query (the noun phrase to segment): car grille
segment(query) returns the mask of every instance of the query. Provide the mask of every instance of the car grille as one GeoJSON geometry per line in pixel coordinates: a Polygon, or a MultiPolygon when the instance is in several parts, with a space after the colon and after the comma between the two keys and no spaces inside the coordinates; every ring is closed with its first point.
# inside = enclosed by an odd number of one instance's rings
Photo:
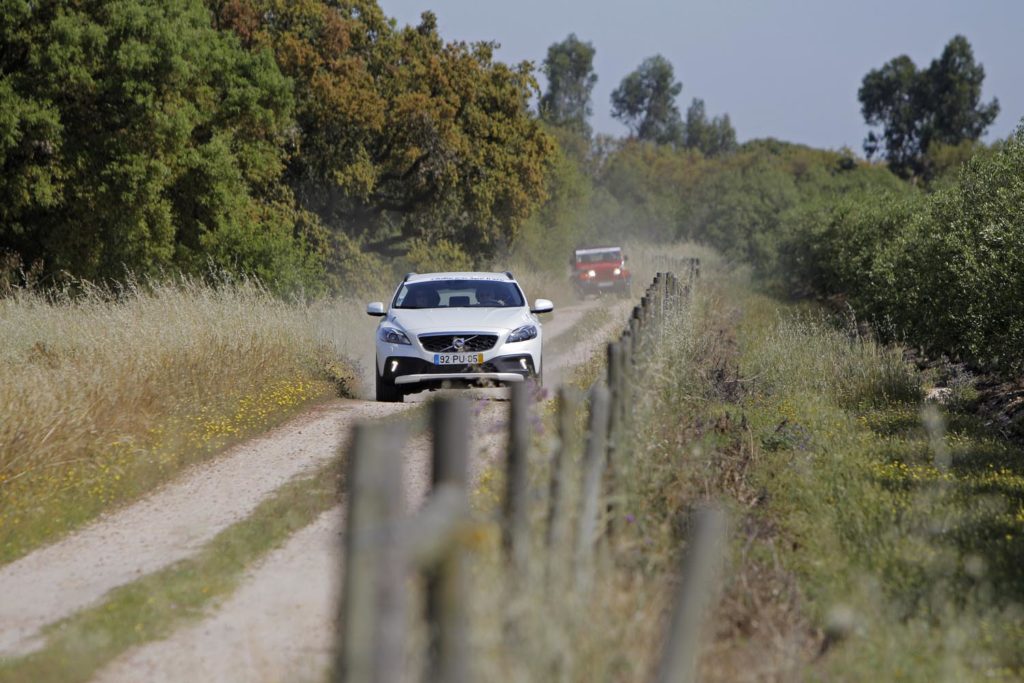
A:
{"type": "Polygon", "coordinates": [[[481,352],[493,348],[497,341],[497,335],[447,335],[422,335],[418,338],[428,352],[481,352]],[[462,339],[462,348],[456,348],[454,343],[456,339],[462,339]]]}

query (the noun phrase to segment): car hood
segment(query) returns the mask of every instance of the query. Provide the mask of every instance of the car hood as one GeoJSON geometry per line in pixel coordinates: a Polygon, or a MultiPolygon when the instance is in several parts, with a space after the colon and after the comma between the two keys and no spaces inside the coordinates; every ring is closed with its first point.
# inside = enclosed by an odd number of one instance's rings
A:
{"type": "Polygon", "coordinates": [[[438,308],[434,309],[392,309],[386,319],[413,334],[475,332],[502,333],[519,327],[528,323],[537,323],[536,318],[525,308],[438,308]]]}

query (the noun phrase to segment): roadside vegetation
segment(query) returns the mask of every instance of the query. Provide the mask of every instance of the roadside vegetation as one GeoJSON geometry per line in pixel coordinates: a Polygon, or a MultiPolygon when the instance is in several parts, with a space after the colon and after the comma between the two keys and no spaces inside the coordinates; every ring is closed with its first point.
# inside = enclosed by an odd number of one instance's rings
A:
{"type": "MultiPolygon", "coordinates": [[[[736,403],[753,446],[744,532],[748,558],[792,572],[799,579],[791,598],[802,607],[814,628],[814,656],[805,668],[811,677],[826,680],[1020,680],[1024,673],[1021,555],[1024,550],[1024,451],[959,406],[922,401],[929,378],[903,359],[900,348],[886,347],[816,313],[796,313],[758,295],[740,298],[738,394],[736,403]]],[[[743,429],[733,429],[734,439],[744,439],[743,429]]]]}
{"type": "MultiPolygon", "coordinates": [[[[906,360],[902,349],[862,336],[842,318],[811,307],[787,305],[755,292],[742,271],[705,278],[690,311],[669,326],[671,340],[648,365],[645,383],[632,410],[636,430],[624,440],[631,453],[620,504],[625,522],[603,542],[602,565],[590,590],[567,589],[556,599],[538,587],[510,605],[499,582],[504,573],[498,530],[476,537],[473,600],[475,663],[479,677],[499,676],[507,680],[539,680],[563,675],[569,680],[650,680],[656,666],[692,509],[710,499],[726,505],[731,516],[730,560],[723,576],[724,593],[704,635],[701,680],[986,680],[1020,680],[1024,675],[1022,584],[1019,568],[1024,550],[1024,452],[957,408],[924,401],[931,377],[906,360]]],[[[540,405],[545,417],[531,478],[535,492],[546,492],[549,473],[545,454],[555,447],[552,403],[540,405]]],[[[483,475],[474,504],[485,517],[498,518],[503,488],[500,464],[483,475]]],[[[597,358],[576,377],[586,387],[602,369],[597,358]]],[[[534,500],[535,529],[544,529],[545,499],[534,500]]],[[[537,538],[532,552],[544,555],[543,539],[537,538]]]]}
{"type": "MultiPolygon", "coordinates": [[[[975,416],[973,372],[1017,379],[1024,368],[1024,127],[1003,141],[980,142],[1000,107],[980,100],[985,71],[961,35],[922,69],[903,55],[866,74],[858,95],[870,133],[861,155],[767,139],[739,142],[727,113],[709,115],[699,92],[681,112],[682,83],[665,57],[650,55],[615,88],[611,110],[631,131],[621,140],[592,133],[595,46],[573,35],[551,46],[539,67],[547,82],[541,93],[532,65],[496,62],[492,43],[447,43],[430,11],[414,26],[396,26],[375,1],[174,0],[64,5],[18,1],[5,3],[0,33],[0,227],[0,563],[8,562],[173,478],[180,471],[330,395],[352,395],[373,324],[362,312],[366,299],[386,299],[404,271],[512,269],[531,297],[572,303],[565,267],[573,246],[626,243],[636,284],[672,266],[677,254],[702,257],[705,275],[690,310],[676,321],[636,400],[624,524],[604,547],[602,578],[578,604],[533,592],[518,606],[518,631],[509,634],[500,615],[496,535],[475,538],[479,679],[643,680],[651,675],[690,509],[709,497],[726,503],[732,513],[732,559],[702,665],[706,679],[1017,680],[1024,678],[1024,452],[975,416]],[[924,400],[936,382],[947,382],[946,402],[924,400]],[[926,362],[958,368],[940,377],[926,362]]],[[[110,615],[91,609],[66,621],[40,654],[4,664],[0,676],[58,680],[97,667],[131,645],[160,636],[208,603],[203,578],[225,595],[246,565],[335,501],[320,482],[292,482],[194,558],[109,595],[110,615]],[[83,633],[106,633],[98,648],[83,633]]],[[[488,474],[475,501],[486,515],[498,482],[488,474]]],[[[575,378],[584,387],[601,374],[599,354],[575,378]]],[[[602,330],[609,314],[595,310],[580,331],[602,330]]],[[[549,414],[538,442],[552,439],[549,414]]]]}
{"type": "Polygon", "coordinates": [[[910,192],[854,193],[840,201],[809,206],[794,218],[792,232],[783,248],[785,271],[793,281],[823,295],[842,294],[859,316],[871,322],[885,339],[897,339],[925,349],[933,358],[945,353],[952,359],[969,362],[975,369],[1013,373],[1024,372],[1024,258],[1024,127],[998,147],[974,155],[935,192],[925,194],[910,192]]]}
{"type": "Polygon", "coordinates": [[[332,461],[311,475],[288,482],[259,505],[249,516],[219,533],[194,556],[111,591],[100,603],[52,625],[45,631],[46,645],[30,655],[0,661],[0,682],[35,681],[46,683],[88,681],[105,665],[130,648],[170,635],[175,628],[202,617],[213,602],[229,597],[250,566],[339,501],[338,461],[332,461]]]}
{"type": "Polygon", "coordinates": [[[71,530],[109,508],[135,498],[233,442],[274,425],[312,401],[355,391],[355,372],[350,360],[353,334],[345,332],[358,308],[343,302],[281,302],[255,282],[224,282],[218,287],[187,281],[175,283],[136,283],[113,289],[89,287],[77,294],[19,290],[0,300],[0,449],[0,561],[6,561],[71,530]]]}

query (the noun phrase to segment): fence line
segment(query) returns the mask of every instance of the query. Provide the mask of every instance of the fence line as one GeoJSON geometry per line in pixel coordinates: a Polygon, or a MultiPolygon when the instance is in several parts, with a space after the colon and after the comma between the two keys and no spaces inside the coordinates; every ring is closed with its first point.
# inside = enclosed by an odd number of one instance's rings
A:
{"type": "MultiPolygon", "coordinates": [[[[406,608],[405,579],[411,571],[424,575],[428,641],[425,680],[448,683],[469,681],[468,600],[465,583],[467,559],[459,537],[473,522],[470,510],[467,472],[470,440],[470,408],[466,398],[448,397],[431,402],[431,424],[434,435],[432,489],[422,509],[404,521],[401,486],[401,434],[392,427],[358,425],[349,458],[347,530],[344,553],[345,570],[334,680],[353,683],[398,681],[404,677],[406,608]]],[[[643,379],[643,360],[664,343],[665,322],[689,302],[691,291],[701,272],[698,258],[681,261],[685,281],[671,273],[659,272],[634,309],[620,337],[606,347],[606,376],[592,387],[584,402],[578,390],[559,388],[557,404],[558,446],[553,453],[543,534],[546,556],[541,574],[554,598],[571,577],[577,595],[585,597],[595,577],[597,543],[616,533],[623,516],[623,484],[631,452],[632,406],[643,379]],[[577,416],[582,407],[586,410],[587,435],[581,447],[577,416]],[[573,501],[574,481],[578,482],[578,501],[573,501]]],[[[717,509],[698,512],[682,571],[682,579],[658,674],[658,683],[694,681],[698,638],[703,613],[714,598],[714,577],[723,551],[724,515],[717,509]]],[[[507,582],[515,592],[531,575],[528,459],[531,447],[529,387],[524,383],[511,385],[505,488],[501,517],[507,582]]]]}

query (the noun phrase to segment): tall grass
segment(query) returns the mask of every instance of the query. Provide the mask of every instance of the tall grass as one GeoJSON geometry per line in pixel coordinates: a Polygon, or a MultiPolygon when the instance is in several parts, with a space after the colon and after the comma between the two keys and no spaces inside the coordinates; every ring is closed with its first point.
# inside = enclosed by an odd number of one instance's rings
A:
{"type": "MultiPolygon", "coordinates": [[[[674,525],[675,506],[667,513],[662,490],[682,473],[678,459],[659,463],[652,452],[671,453],[684,457],[674,436],[680,420],[661,402],[671,388],[677,391],[693,384],[678,383],[671,364],[693,355],[703,332],[689,312],[682,312],[664,331],[668,344],[641,358],[642,380],[635,388],[635,402],[630,407],[634,429],[619,444],[628,451],[624,464],[636,463],[617,472],[615,493],[620,512],[628,520],[620,533],[601,542],[594,565],[586,569],[593,580],[580,585],[572,568],[573,534],[561,544],[549,549],[544,542],[552,452],[559,446],[554,431],[554,402],[539,402],[530,472],[532,546],[526,576],[509,575],[497,524],[485,524],[470,540],[474,548],[469,595],[471,634],[471,669],[476,679],[512,681],[630,681],[649,680],[657,661],[666,624],[665,611],[670,603],[680,542],[679,528],[674,525]]],[[[480,516],[491,520],[501,515],[504,488],[502,463],[497,463],[482,474],[473,501],[480,516]]],[[[416,634],[409,670],[417,671],[422,664],[425,633],[416,634]]],[[[570,508],[578,510],[580,490],[578,479],[568,480],[570,508]]],[[[641,268],[660,270],[653,259],[643,266],[641,254],[630,259],[641,268]]],[[[585,377],[601,373],[598,362],[580,369],[585,377]]],[[[692,486],[671,499],[675,502],[700,493],[692,486]]],[[[580,467],[581,441],[569,456],[580,467]]],[[[579,414],[580,429],[582,433],[586,415],[579,414]]],[[[572,519],[568,527],[575,530],[577,521],[572,519]]]]}
{"type": "MultiPolygon", "coordinates": [[[[629,410],[634,427],[623,444],[629,453],[615,476],[616,505],[623,523],[602,542],[592,584],[586,588],[564,573],[551,584],[544,567],[554,557],[563,567],[570,549],[546,549],[542,537],[551,451],[557,446],[550,419],[537,434],[532,462],[533,561],[526,577],[509,577],[495,524],[476,538],[471,590],[473,673],[482,680],[650,681],[658,660],[691,509],[709,497],[724,500],[732,516],[729,560],[723,597],[704,636],[701,680],[1020,680],[1023,670],[1020,564],[1024,490],[1019,451],[969,422],[933,407],[922,413],[921,379],[899,350],[858,337],[820,314],[755,295],[741,280],[705,281],[688,311],[671,322],[658,353],[641,359],[645,369],[629,410]]],[[[484,516],[498,517],[504,489],[500,465],[482,476],[475,503],[484,516]]],[[[597,363],[586,367],[587,379],[601,374],[597,363]]],[[[547,419],[553,407],[541,403],[547,419]]]]}
{"type": "Polygon", "coordinates": [[[217,286],[186,281],[137,283],[114,289],[84,285],[74,297],[65,291],[16,291],[0,300],[0,500],[0,560],[9,559],[84,522],[110,506],[129,500],[234,440],[279,421],[298,406],[334,392],[354,391],[352,365],[343,357],[355,343],[346,321],[357,314],[353,304],[281,302],[254,282],[223,283],[217,286]]]}
{"type": "Polygon", "coordinates": [[[805,663],[803,676],[828,680],[1020,680],[1024,670],[1021,562],[1024,483],[1021,449],[989,431],[974,418],[922,402],[921,378],[896,349],[883,347],[828,324],[824,319],[780,308],[777,303],[747,295],[742,304],[747,311],[740,332],[742,375],[760,380],[744,399],[745,415],[761,455],[751,467],[751,481],[767,502],[747,518],[775,530],[774,560],[799,578],[806,614],[824,635],[817,657],[805,663]]]}

